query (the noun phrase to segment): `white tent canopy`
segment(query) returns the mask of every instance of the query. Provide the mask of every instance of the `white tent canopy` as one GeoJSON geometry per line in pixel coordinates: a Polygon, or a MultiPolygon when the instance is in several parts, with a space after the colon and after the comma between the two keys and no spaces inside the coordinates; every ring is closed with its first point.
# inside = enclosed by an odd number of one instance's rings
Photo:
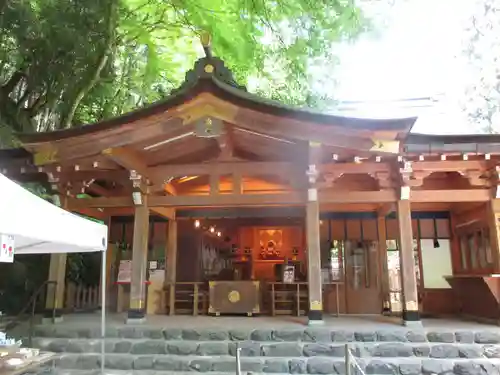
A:
{"type": "Polygon", "coordinates": [[[1,174],[0,175],[0,234],[15,236],[15,254],[74,253],[106,251],[107,246],[107,226],[84,218],[64,210],[38,197],[1,174]]]}
{"type": "Polygon", "coordinates": [[[105,351],[105,295],[106,265],[105,256],[108,242],[107,237],[108,230],[107,226],[76,215],[64,210],[37,196],[0,174],[0,234],[14,237],[14,254],[40,254],[102,252],[101,270],[102,274],[101,279],[101,372],[104,375],[105,351]]]}

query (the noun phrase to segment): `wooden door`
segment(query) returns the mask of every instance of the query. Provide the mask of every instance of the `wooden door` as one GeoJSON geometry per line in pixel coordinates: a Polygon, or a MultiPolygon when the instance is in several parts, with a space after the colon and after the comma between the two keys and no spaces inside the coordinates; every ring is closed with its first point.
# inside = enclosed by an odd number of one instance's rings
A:
{"type": "Polygon", "coordinates": [[[348,314],[379,314],[382,310],[382,306],[381,295],[379,291],[379,269],[378,264],[379,260],[376,241],[367,241],[347,240],[344,245],[345,263],[346,310],[348,314]]]}

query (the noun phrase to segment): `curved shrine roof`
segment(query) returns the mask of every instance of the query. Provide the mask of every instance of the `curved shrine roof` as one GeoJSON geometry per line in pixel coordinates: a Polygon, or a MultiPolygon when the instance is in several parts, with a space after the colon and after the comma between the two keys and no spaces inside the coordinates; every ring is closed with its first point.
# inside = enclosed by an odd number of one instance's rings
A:
{"type": "Polygon", "coordinates": [[[392,139],[403,139],[416,121],[416,117],[397,119],[364,119],[325,114],[308,109],[295,108],[249,93],[244,86],[240,86],[235,82],[231,72],[221,59],[212,56],[199,59],[195,64],[194,68],[187,73],[184,83],[177,89],[172,91],[170,96],[157,102],[115,118],[75,128],[43,133],[19,134],[18,136],[23,143],[28,144],[49,142],[87,135],[119,128],[125,125],[129,125],[142,119],[167,113],[175,108],[187,103],[204,94],[210,94],[239,108],[250,110],[263,116],[270,115],[286,120],[291,120],[301,123],[305,126],[309,124],[324,126],[332,126],[357,131],[380,131],[393,134],[392,139]]]}

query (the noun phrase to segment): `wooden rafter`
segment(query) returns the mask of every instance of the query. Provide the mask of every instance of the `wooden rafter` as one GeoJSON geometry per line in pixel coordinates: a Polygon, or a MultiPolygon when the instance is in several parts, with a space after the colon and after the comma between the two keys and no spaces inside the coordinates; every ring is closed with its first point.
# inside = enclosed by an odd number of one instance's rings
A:
{"type": "Polygon", "coordinates": [[[126,169],[130,171],[134,170],[143,177],[150,180],[153,184],[162,185],[169,194],[174,195],[176,194],[175,189],[171,183],[167,179],[162,177],[157,173],[148,168],[147,164],[146,164],[142,155],[136,151],[128,148],[121,147],[121,148],[106,149],[103,153],[108,157],[126,169]]]}

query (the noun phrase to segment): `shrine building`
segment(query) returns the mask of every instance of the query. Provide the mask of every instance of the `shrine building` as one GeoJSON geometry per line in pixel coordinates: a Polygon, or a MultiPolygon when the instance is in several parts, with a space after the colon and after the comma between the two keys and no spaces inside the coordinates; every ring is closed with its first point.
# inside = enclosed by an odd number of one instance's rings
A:
{"type": "MultiPolygon", "coordinates": [[[[130,322],[142,321],[152,314],[222,315],[226,314],[307,316],[310,324],[321,323],[325,315],[398,314],[405,325],[419,325],[422,316],[463,316],[497,322],[500,305],[499,191],[500,141],[499,135],[435,136],[410,133],[416,118],[381,120],[342,117],[293,108],[253,95],[237,84],[223,61],[209,54],[198,60],[183,84],[166,99],[116,118],[62,131],[18,135],[23,148],[0,151],[0,172],[17,182],[43,182],[65,209],[105,221],[110,228],[107,258],[108,278],[108,309],[125,313],[130,322]]],[[[47,308],[55,308],[58,316],[71,306],[65,290],[66,254],[52,254],[49,278],[57,282],[54,299],[47,294],[47,308]]]]}

